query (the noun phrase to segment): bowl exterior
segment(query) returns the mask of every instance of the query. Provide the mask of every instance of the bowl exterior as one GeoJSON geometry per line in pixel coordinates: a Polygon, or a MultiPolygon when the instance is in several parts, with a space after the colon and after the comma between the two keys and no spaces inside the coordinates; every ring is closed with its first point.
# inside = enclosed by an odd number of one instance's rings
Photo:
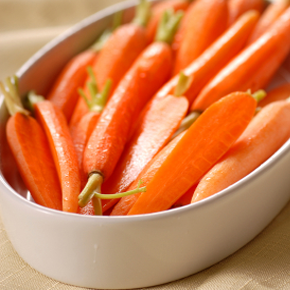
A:
{"type": "MultiPolygon", "coordinates": [[[[125,289],[146,287],[165,283],[188,276],[214,264],[228,256],[243,246],[257,235],[279,212],[289,199],[290,180],[288,176],[290,164],[290,146],[289,141],[266,162],[248,176],[234,185],[210,198],[191,205],[161,213],[128,217],[91,217],[59,212],[41,207],[27,200],[18,193],[17,181],[8,183],[3,167],[8,158],[2,149],[7,145],[4,132],[7,115],[2,99],[1,107],[0,134],[2,173],[0,180],[0,209],[3,222],[8,235],[15,249],[24,260],[35,269],[49,277],[68,284],[84,287],[103,289],[125,289]]],[[[19,71],[20,87],[23,93],[34,87],[38,92],[45,92],[62,65],[74,54],[85,48],[107,24],[108,20],[117,10],[130,8],[136,2],[127,2],[101,12],[77,25],[73,29],[44,48],[19,71]],[[42,83],[34,79],[48,72],[48,76],[42,83]],[[53,64],[58,60],[62,62],[58,67],[53,64]]],[[[15,169],[8,174],[18,175],[15,169]]]]}

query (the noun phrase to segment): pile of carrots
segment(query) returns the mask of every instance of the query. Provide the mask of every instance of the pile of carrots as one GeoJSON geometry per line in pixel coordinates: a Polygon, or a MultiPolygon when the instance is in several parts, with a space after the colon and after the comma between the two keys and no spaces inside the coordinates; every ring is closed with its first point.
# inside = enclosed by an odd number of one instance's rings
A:
{"type": "Polygon", "coordinates": [[[290,137],[290,84],[281,80],[289,68],[290,42],[290,0],[278,0],[268,5],[262,0],[167,0],[150,5],[147,1],[141,0],[136,9],[136,15],[130,23],[122,24],[121,14],[115,15],[113,23],[97,40],[91,47],[75,56],[59,73],[46,96],[38,96],[36,92],[28,92],[23,103],[19,95],[17,77],[10,77],[0,84],[10,116],[6,128],[7,140],[23,180],[36,203],[57,210],[86,215],[132,215],[158,212],[200,201],[228,187],[249,174],[276,152],[290,137]],[[269,85],[274,80],[279,84],[269,91],[269,85]]]}

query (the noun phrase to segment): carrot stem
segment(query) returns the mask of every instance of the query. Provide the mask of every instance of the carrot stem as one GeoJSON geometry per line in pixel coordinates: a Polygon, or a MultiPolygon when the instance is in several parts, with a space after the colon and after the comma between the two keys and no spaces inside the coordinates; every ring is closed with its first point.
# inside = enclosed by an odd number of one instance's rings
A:
{"type": "Polygon", "coordinates": [[[256,92],[252,94],[252,96],[257,102],[257,103],[266,97],[267,93],[263,90],[260,90],[256,91],[256,92]]]}
{"type": "Polygon", "coordinates": [[[132,19],[132,23],[134,23],[142,27],[146,27],[147,24],[149,20],[151,13],[150,4],[149,2],[145,0],[141,0],[139,4],[136,9],[136,14],[133,20],[132,19]]]}
{"type": "Polygon", "coordinates": [[[178,83],[177,84],[174,91],[174,95],[177,96],[183,96],[190,86],[192,82],[193,78],[193,76],[189,76],[185,75],[183,71],[181,71],[179,75],[178,83]]]}
{"type": "Polygon", "coordinates": [[[82,207],[83,207],[93,198],[95,190],[96,191],[101,192],[101,185],[103,182],[103,178],[101,174],[97,173],[92,173],[94,174],[91,174],[85,187],[81,193],[78,197],[79,201],[79,206],[82,207]]]}
{"type": "Polygon", "coordinates": [[[34,112],[34,105],[39,102],[44,100],[44,97],[40,95],[37,95],[35,91],[30,91],[27,96],[27,101],[26,99],[25,105],[27,105],[28,109],[32,112],[34,112]]]}
{"type": "Polygon", "coordinates": [[[181,133],[188,129],[197,119],[200,115],[201,113],[197,111],[193,111],[185,117],[182,121],[179,128],[178,129],[174,134],[171,139],[173,139],[181,133]]]}
{"type": "Polygon", "coordinates": [[[87,86],[90,96],[90,98],[87,97],[83,89],[79,88],[78,92],[82,98],[83,98],[87,105],[90,111],[97,112],[101,113],[106,105],[110,90],[112,85],[112,82],[109,78],[106,82],[101,92],[99,92],[95,76],[92,67],[88,66],[87,70],[90,77],[90,81],[87,82],[87,86]]]}
{"type": "Polygon", "coordinates": [[[157,30],[155,41],[165,42],[166,43],[171,44],[182,17],[183,17],[183,12],[181,11],[177,11],[176,13],[171,9],[164,11],[157,30]]]}
{"type": "MultiPolygon", "coordinates": [[[[7,79],[6,84],[8,86],[4,87],[6,86],[1,82],[0,83],[0,88],[4,96],[5,103],[10,115],[12,116],[19,112],[25,115],[30,115],[30,112],[24,108],[21,102],[17,100],[16,96],[19,95],[17,91],[17,85],[15,84],[13,85],[10,80],[11,79],[7,79]],[[16,93],[17,95],[14,94],[16,93]]],[[[20,97],[17,98],[20,100],[20,97]]]]}

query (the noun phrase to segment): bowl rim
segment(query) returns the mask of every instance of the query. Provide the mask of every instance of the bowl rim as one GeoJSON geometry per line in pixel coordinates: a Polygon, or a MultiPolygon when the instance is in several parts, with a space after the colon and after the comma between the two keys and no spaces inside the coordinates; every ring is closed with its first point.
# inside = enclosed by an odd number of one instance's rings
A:
{"type": "MultiPolygon", "coordinates": [[[[66,212],[61,211],[45,207],[28,200],[15,191],[5,179],[1,171],[0,172],[0,184],[1,194],[10,194],[15,201],[20,203],[24,206],[29,207],[38,212],[46,214],[55,215],[56,217],[76,219],[80,220],[97,222],[102,221],[117,223],[120,222],[124,223],[139,222],[165,218],[169,216],[176,216],[208,205],[235,193],[240,188],[247,185],[277,163],[287,154],[290,149],[290,139],[288,139],[277,151],[264,162],[249,174],[235,183],[213,195],[195,203],[172,209],[165,211],[129,216],[92,216],[66,212]]],[[[108,7],[99,11],[92,15],[87,17],[66,30],[58,36],[54,38],[39,50],[30,58],[26,61],[16,73],[16,75],[20,78],[40,59],[47,53],[61,43],[67,38],[80,31],[91,24],[115,13],[118,11],[128,9],[134,7],[138,1],[134,0],[127,0],[108,7]]],[[[0,94],[0,108],[5,106],[3,94],[0,94]]],[[[148,0],[151,2],[157,2],[160,0],[148,0]]]]}

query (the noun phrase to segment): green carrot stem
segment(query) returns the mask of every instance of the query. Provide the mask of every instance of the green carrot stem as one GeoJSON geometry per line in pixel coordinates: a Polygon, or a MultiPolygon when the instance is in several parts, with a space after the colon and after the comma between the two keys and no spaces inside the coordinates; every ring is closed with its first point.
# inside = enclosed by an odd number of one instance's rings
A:
{"type": "Polygon", "coordinates": [[[18,92],[17,86],[16,83],[14,88],[13,85],[9,78],[9,86],[8,84],[6,88],[5,86],[1,81],[0,84],[0,88],[4,96],[5,103],[9,113],[12,116],[19,112],[25,115],[30,115],[30,112],[24,108],[21,102],[20,96],[18,92]],[[12,89],[12,94],[11,91],[11,87],[12,89]],[[16,95],[15,93],[16,91],[16,95]]]}
{"type": "Polygon", "coordinates": [[[118,193],[112,194],[103,194],[96,192],[93,194],[97,197],[101,199],[109,199],[120,198],[134,194],[142,192],[146,192],[146,187],[140,187],[142,188],[137,188],[133,190],[125,192],[118,193]]]}
{"type": "Polygon", "coordinates": [[[102,91],[100,92],[99,92],[95,76],[92,68],[88,66],[87,70],[90,77],[90,79],[87,83],[86,85],[89,91],[90,98],[87,97],[84,91],[80,88],[78,90],[79,95],[84,99],[90,111],[98,112],[102,112],[106,104],[109,94],[112,83],[113,82],[109,79],[107,80],[102,91]]]}
{"type": "Polygon", "coordinates": [[[97,173],[92,173],[94,174],[91,174],[85,187],[78,197],[79,202],[79,206],[82,207],[86,206],[91,199],[93,198],[94,194],[95,191],[100,192],[101,192],[101,186],[103,182],[103,178],[101,174],[97,173]]]}
{"type": "Polygon", "coordinates": [[[159,23],[158,28],[156,34],[155,41],[165,42],[166,43],[171,44],[182,17],[183,16],[183,12],[178,10],[175,14],[172,9],[169,9],[164,12],[159,23]]]}
{"type": "Polygon", "coordinates": [[[101,199],[94,195],[92,198],[93,205],[94,209],[94,214],[96,215],[100,215],[104,214],[102,212],[102,206],[101,199]]]}
{"type": "Polygon", "coordinates": [[[134,23],[142,27],[146,27],[147,24],[151,15],[150,3],[148,1],[144,0],[140,0],[140,2],[138,6],[136,7],[136,11],[134,19],[133,18],[132,23],[134,23]]]}
{"type": "Polygon", "coordinates": [[[252,96],[257,102],[257,103],[266,97],[267,93],[263,90],[260,90],[256,91],[256,92],[252,94],[252,96]]]}
{"type": "Polygon", "coordinates": [[[201,113],[197,111],[193,111],[183,119],[179,127],[172,137],[172,139],[173,139],[181,133],[189,128],[196,120],[200,115],[201,113]]]}
{"type": "Polygon", "coordinates": [[[193,76],[189,76],[185,75],[183,71],[181,71],[179,75],[178,83],[175,88],[174,93],[175,96],[182,96],[187,91],[191,84],[193,79],[193,76]]]}
{"type": "Polygon", "coordinates": [[[116,12],[113,17],[112,30],[113,31],[117,29],[117,28],[121,26],[122,22],[123,11],[118,11],[120,12],[116,12]]]}
{"type": "Polygon", "coordinates": [[[30,91],[28,94],[26,99],[25,100],[25,104],[28,109],[32,112],[34,112],[34,106],[35,104],[40,102],[44,100],[44,97],[40,95],[38,95],[34,92],[36,91],[30,91]]]}

